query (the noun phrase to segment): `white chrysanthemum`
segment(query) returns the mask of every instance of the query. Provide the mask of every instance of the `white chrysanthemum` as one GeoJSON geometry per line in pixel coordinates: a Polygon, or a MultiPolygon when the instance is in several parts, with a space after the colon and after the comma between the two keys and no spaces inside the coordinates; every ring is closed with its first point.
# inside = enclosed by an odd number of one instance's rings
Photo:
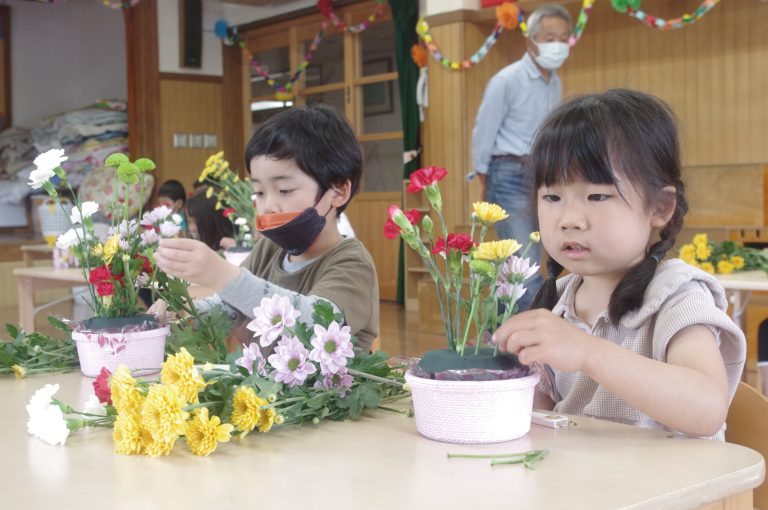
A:
{"type": "Polygon", "coordinates": [[[181,215],[177,213],[173,213],[171,217],[173,222],[178,225],[181,225],[183,221],[183,219],[181,215]]]}
{"type": "Polygon", "coordinates": [[[159,228],[161,236],[165,238],[173,237],[179,233],[181,229],[179,225],[176,224],[171,221],[165,221],[160,224],[159,228]]]}
{"type": "Polygon", "coordinates": [[[173,214],[173,210],[164,205],[162,205],[150,211],[144,213],[141,220],[141,224],[147,226],[151,226],[155,225],[164,220],[173,214]]]}
{"type": "Polygon", "coordinates": [[[160,238],[156,231],[152,229],[153,230],[147,230],[141,233],[140,236],[143,244],[147,246],[152,245],[157,243],[160,238]]]}
{"type": "Polygon", "coordinates": [[[246,225],[247,221],[247,219],[242,217],[240,217],[235,220],[235,224],[238,225],[246,225]]]}
{"type": "Polygon", "coordinates": [[[82,203],[80,207],[82,211],[82,217],[81,212],[76,206],[72,208],[70,216],[70,220],[73,224],[77,224],[81,223],[84,219],[89,218],[99,210],[99,203],[91,201],[87,201],[82,203]]]}

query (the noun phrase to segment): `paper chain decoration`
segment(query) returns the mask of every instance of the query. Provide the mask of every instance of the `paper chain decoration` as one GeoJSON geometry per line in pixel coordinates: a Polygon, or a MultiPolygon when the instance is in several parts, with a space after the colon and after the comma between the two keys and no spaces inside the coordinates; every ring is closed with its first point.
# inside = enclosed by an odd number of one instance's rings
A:
{"type": "MultiPolygon", "coordinates": [[[[691,14],[684,14],[680,17],[667,20],[650,15],[639,9],[640,0],[611,0],[614,9],[635,18],[650,27],[662,30],[681,28],[694,23],[698,21],[718,4],[721,0],[704,0],[700,6],[691,14]]],[[[424,19],[420,19],[416,27],[416,31],[432,56],[445,67],[454,70],[460,70],[467,69],[480,62],[497,41],[503,29],[498,21],[493,31],[478,50],[470,57],[460,62],[452,61],[443,55],[430,32],[429,25],[424,19]]],[[[578,42],[582,35],[590,16],[595,0],[583,0],[573,33],[569,40],[569,44],[572,48],[578,42]]],[[[519,13],[519,25],[524,36],[527,30],[522,9],[519,13]]]]}
{"type": "Polygon", "coordinates": [[[355,25],[349,26],[334,12],[331,4],[331,0],[318,0],[317,7],[323,17],[331,22],[337,30],[353,33],[358,33],[365,30],[380,17],[384,10],[385,6],[385,0],[376,0],[376,7],[372,14],[367,17],[367,19],[355,25]]]}

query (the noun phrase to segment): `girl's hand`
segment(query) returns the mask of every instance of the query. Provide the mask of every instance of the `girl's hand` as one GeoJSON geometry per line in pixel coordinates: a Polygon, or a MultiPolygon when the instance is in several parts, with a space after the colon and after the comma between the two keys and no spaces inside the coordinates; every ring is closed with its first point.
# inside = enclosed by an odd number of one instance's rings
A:
{"type": "Polygon", "coordinates": [[[201,241],[190,239],[175,238],[177,239],[161,239],[156,254],[156,260],[160,269],[171,275],[211,289],[216,293],[222,289],[239,274],[239,269],[226,261],[201,241]]]}
{"type": "Polygon", "coordinates": [[[493,341],[498,344],[500,350],[516,354],[522,364],[529,365],[535,362],[543,362],[558,370],[569,371],[583,371],[590,352],[601,339],[585,333],[548,310],[539,309],[521,313],[512,317],[499,327],[492,337],[493,341]]]}

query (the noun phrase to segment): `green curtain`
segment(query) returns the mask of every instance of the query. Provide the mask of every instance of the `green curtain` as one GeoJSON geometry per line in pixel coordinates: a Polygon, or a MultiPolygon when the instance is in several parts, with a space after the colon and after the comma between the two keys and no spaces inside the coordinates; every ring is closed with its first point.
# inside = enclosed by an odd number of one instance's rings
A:
{"type": "MultiPolygon", "coordinates": [[[[419,74],[419,70],[413,61],[410,54],[412,45],[418,43],[418,36],[415,29],[418,18],[418,0],[389,0],[393,21],[395,37],[395,46],[399,79],[399,91],[400,95],[404,151],[417,150],[420,146],[418,106],[416,102],[416,86],[419,74]]],[[[404,303],[404,257],[403,244],[401,239],[399,262],[397,300],[400,304],[404,303]]],[[[408,178],[412,172],[420,167],[420,156],[403,166],[403,178],[408,178]]]]}

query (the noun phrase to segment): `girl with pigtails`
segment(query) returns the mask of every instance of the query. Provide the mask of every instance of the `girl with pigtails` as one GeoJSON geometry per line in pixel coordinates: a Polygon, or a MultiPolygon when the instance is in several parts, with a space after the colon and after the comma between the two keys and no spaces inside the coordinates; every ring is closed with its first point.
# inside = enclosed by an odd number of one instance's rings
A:
{"type": "Polygon", "coordinates": [[[744,366],[746,351],[745,336],[726,314],[727,303],[724,291],[714,277],[678,259],[664,260],[682,226],[687,207],[681,173],[676,120],[668,107],[656,97],[635,91],[618,89],[572,99],[552,112],[539,131],[530,158],[536,174],[537,205],[542,244],[548,255],[546,281],[534,301],[534,309],[511,317],[492,336],[500,349],[517,354],[522,364],[541,364],[543,376],[537,391],[535,407],[588,416],[676,433],[724,440],[725,419],[744,366]],[[564,268],[569,274],[557,279],[564,268]]]}

